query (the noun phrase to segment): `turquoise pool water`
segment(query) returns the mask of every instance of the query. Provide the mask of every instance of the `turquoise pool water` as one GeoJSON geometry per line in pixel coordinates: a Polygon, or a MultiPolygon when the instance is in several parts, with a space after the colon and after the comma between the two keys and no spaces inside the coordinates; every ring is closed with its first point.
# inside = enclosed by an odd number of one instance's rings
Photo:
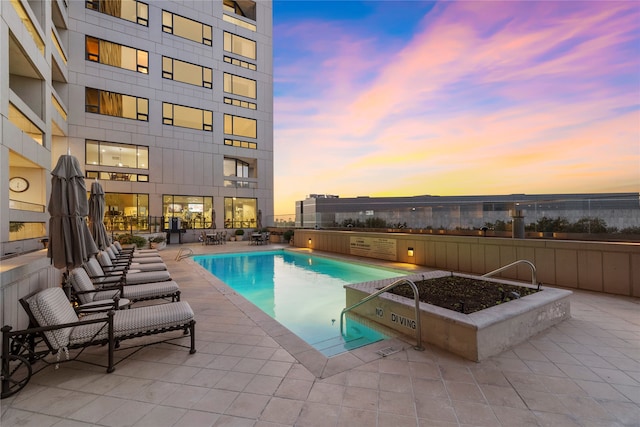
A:
{"type": "Polygon", "coordinates": [[[346,303],[344,285],[349,284],[402,276],[404,272],[378,268],[283,250],[260,252],[198,256],[192,258],[210,272],[262,310],[326,356],[332,356],[388,337],[359,323],[353,319],[347,317],[344,338],[340,332],[340,314],[346,303]]]}

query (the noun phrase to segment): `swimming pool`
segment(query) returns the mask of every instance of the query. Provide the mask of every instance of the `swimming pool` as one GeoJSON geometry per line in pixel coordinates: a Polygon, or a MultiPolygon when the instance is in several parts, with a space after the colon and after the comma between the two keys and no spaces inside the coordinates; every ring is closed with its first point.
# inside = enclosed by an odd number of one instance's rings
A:
{"type": "Polygon", "coordinates": [[[345,337],[340,332],[340,314],[346,305],[344,285],[401,276],[406,274],[401,271],[379,268],[284,250],[200,256],[192,257],[195,261],[266,313],[325,355],[329,357],[386,338],[383,334],[364,325],[351,318],[347,318],[345,337]]]}

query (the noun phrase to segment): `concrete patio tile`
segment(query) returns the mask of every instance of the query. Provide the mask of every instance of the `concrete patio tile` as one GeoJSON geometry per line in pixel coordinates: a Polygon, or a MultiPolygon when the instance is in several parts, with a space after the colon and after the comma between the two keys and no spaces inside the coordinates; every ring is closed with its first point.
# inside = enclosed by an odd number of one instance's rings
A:
{"type": "Polygon", "coordinates": [[[345,387],[343,386],[329,383],[317,382],[312,386],[306,401],[323,403],[333,405],[341,405],[345,391],[345,387]]]}
{"type": "Polygon", "coordinates": [[[435,421],[452,422],[457,423],[457,418],[453,407],[449,399],[434,398],[423,396],[416,396],[415,401],[417,416],[422,419],[427,419],[435,421]]]}
{"type": "Polygon", "coordinates": [[[364,427],[375,426],[377,423],[377,412],[367,410],[348,407],[341,408],[337,424],[337,427],[355,427],[360,426],[364,427]]]}
{"type": "Polygon", "coordinates": [[[183,415],[176,423],[176,426],[191,426],[208,427],[212,427],[221,416],[218,414],[207,412],[202,411],[188,410],[183,415]]]}
{"type": "Polygon", "coordinates": [[[627,426],[636,425],[640,425],[640,406],[637,405],[631,402],[625,402],[615,401],[596,399],[601,406],[607,410],[609,414],[610,414],[621,423],[627,426]]]}
{"type": "Polygon", "coordinates": [[[445,386],[451,400],[467,401],[468,402],[486,403],[486,399],[480,389],[476,384],[464,383],[465,382],[444,381],[445,386]]]}
{"type": "Polygon", "coordinates": [[[303,405],[298,418],[296,421],[295,425],[303,427],[323,427],[336,425],[340,414],[340,406],[336,405],[331,405],[314,402],[305,402],[303,405]]]}
{"type": "Polygon", "coordinates": [[[465,424],[477,426],[493,427],[499,424],[498,420],[495,415],[490,406],[478,403],[457,401],[453,401],[452,404],[458,420],[460,424],[465,424]]]}
{"type": "Polygon", "coordinates": [[[414,417],[405,416],[386,413],[378,413],[378,427],[414,427],[418,425],[418,420],[414,417]]]}
{"type": "Polygon", "coordinates": [[[352,370],[346,373],[346,379],[347,385],[357,387],[373,389],[377,390],[379,387],[380,377],[380,373],[376,372],[363,371],[357,370],[352,370]]]}
{"type": "Polygon", "coordinates": [[[246,393],[241,393],[230,405],[225,412],[225,414],[235,416],[254,419],[257,419],[271,398],[270,396],[246,393]]]}
{"type": "Polygon", "coordinates": [[[302,400],[287,399],[276,397],[272,397],[260,416],[258,420],[293,426],[298,418],[304,404],[302,400]]]}
{"type": "Polygon", "coordinates": [[[578,397],[563,395],[558,395],[557,398],[576,418],[595,419],[612,421],[616,421],[615,417],[612,415],[595,400],[588,397],[578,397]]]}
{"type": "Polygon", "coordinates": [[[538,427],[539,425],[537,417],[532,412],[527,409],[517,408],[510,406],[492,406],[493,411],[502,426],[517,427],[538,427]]]}
{"type": "Polygon", "coordinates": [[[276,391],[280,385],[282,381],[280,378],[271,376],[259,375],[255,375],[245,388],[243,391],[249,393],[262,394],[270,396],[275,395],[276,391]]]}
{"type": "Polygon", "coordinates": [[[416,416],[415,411],[416,412],[413,395],[410,393],[399,393],[384,391],[379,392],[378,408],[380,412],[383,412],[406,416],[416,416]]]}
{"type": "Polygon", "coordinates": [[[186,410],[174,407],[156,406],[133,425],[136,427],[148,426],[159,427],[171,427],[181,418],[186,414],[186,410]]]}
{"type": "MultiPolygon", "coordinates": [[[[313,381],[302,380],[287,378],[283,378],[280,383],[279,386],[275,392],[274,395],[279,397],[295,399],[307,399],[312,386],[315,385],[313,381]]],[[[272,378],[279,378],[277,377],[269,377],[272,378]]]]}
{"type": "Polygon", "coordinates": [[[526,406],[516,391],[510,387],[497,386],[486,384],[481,384],[480,387],[482,393],[489,404],[493,406],[517,408],[526,408],[526,406]]]}
{"type": "Polygon", "coordinates": [[[213,369],[209,369],[205,368],[200,370],[199,372],[186,382],[186,384],[191,385],[211,388],[215,386],[227,373],[229,371],[223,370],[213,369]]]}
{"type": "Polygon", "coordinates": [[[233,372],[228,372],[224,377],[217,382],[215,388],[220,389],[235,391],[242,391],[251,381],[255,375],[253,374],[241,372],[233,372]]]}
{"type": "Polygon", "coordinates": [[[100,419],[97,424],[112,427],[124,427],[133,425],[156,407],[156,405],[149,403],[128,400],[125,404],[120,407],[117,414],[109,414],[100,419]],[[126,416],[122,416],[121,414],[126,414],[126,416]]]}
{"type": "Polygon", "coordinates": [[[208,388],[185,385],[180,385],[175,387],[175,391],[164,400],[161,404],[163,405],[189,409],[192,407],[204,397],[208,391],[208,388]]]}
{"type": "Polygon", "coordinates": [[[223,415],[218,418],[219,419],[215,422],[214,427],[250,427],[254,426],[255,420],[251,419],[227,415],[223,415]]]}
{"type": "Polygon", "coordinates": [[[214,389],[210,389],[197,403],[192,406],[192,409],[223,414],[230,405],[237,397],[240,393],[231,391],[214,389]]]}
{"type": "Polygon", "coordinates": [[[380,373],[379,389],[383,391],[389,391],[401,393],[406,393],[412,391],[412,384],[411,377],[403,375],[386,373],[380,373]]]}
{"type": "Polygon", "coordinates": [[[631,400],[613,386],[607,383],[603,382],[588,381],[580,380],[576,380],[576,383],[591,397],[598,399],[603,399],[619,401],[628,401],[631,400]]]}
{"type": "Polygon", "coordinates": [[[127,380],[110,390],[106,395],[120,398],[140,401],[157,404],[164,400],[168,396],[174,392],[176,385],[169,383],[147,379],[129,378],[127,380]]]}
{"type": "Polygon", "coordinates": [[[100,396],[100,397],[77,410],[69,415],[69,418],[88,423],[96,423],[108,415],[117,410],[126,404],[128,400],[105,396],[100,396]]]}
{"type": "Polygon", "coordinates": [[[376,390],[365,388],[354,387],[346,386],[342,402],[343,407],[356,408],[367,410],[376,411],[378,407],[379,392],[376,390]]]}

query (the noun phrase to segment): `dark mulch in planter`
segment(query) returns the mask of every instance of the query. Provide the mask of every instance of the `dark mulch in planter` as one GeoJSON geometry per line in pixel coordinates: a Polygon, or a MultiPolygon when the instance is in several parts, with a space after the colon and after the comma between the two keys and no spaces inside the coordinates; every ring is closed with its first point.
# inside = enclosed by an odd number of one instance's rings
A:
{"type": "MultiPolygon", "coordinates": [[[[538,289],[512,285],[504,284],[457,276],[449,276],[414,282],[419,291],[420,301],[447,309],[468,314],[501,304],[517,298],[515,293],[521,297],[538,292],[538,289]]],[[[413,291],[409,285],[401,285],[389,292],[414,300],[413,291]]]]}

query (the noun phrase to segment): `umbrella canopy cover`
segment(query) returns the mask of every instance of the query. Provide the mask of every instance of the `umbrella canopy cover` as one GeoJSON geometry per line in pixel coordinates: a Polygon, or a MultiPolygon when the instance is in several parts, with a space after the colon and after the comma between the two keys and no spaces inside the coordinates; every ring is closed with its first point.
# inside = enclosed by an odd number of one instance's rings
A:
{"type": "Polygon", "coordinates": [[[48,207],[48,211],[50,215],[48,257],[52,259],[55,268],[63,268],[72,269],[80,266],[98,251],[87,226],[85,218],[88,214],[88,203],[84,175],[79,162],[73,155],[62,155],[59,159],[57,165],[51,173],[51,194],[48,207]]]}
{"type": "Polygon", "coordinates": [[[91,190],[88,209],[89,215],[89,228],[98,249],[103,250],[107,248],[110,244],[110,240],[104,223],[105,207],[105,197],[103,189],[100,183],[97,180],[91,183],[91,190]]]}

